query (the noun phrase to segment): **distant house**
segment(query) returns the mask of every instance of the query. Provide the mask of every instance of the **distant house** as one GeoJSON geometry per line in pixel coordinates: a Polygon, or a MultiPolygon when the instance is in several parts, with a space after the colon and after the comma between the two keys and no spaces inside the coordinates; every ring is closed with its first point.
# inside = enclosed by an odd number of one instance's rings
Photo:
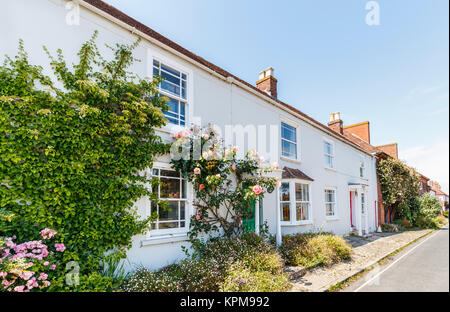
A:
{"type": "Polygon", "coordinates": [[[430,193],[438,198],[441,204],[443,212],[444,211],[448,211],[449,205],[449,195],[442,191],[441,185],[438,182],[434,181],[430,181],[429,183],[431,187],[430,193]]]}

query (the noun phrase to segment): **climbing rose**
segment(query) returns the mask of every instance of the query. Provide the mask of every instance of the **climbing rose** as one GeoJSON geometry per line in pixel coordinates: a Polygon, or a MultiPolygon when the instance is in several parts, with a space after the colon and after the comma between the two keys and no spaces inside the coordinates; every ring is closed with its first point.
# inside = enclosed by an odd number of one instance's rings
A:
{"type": "Polygon", "coordinates": [[[200,219],[200,215],[196,215],[196,220],[199,220],[200,219]]]}
{"type": "Polygon", "coordinates": [[[199,175],[201,173],[201,169],[197,167],[197,168],[194,169],[194,174],[199,175]]]}
{"type": "Polygon", "coordinates": [[[261,186],[257,185],[255,185],[252,190],[256,195],[260,195],[261,194],[263,190],[262,190],[261,186]]]}
{"type": "Polygon", "coordinates": [[[233,171],[236,171],[236,166],[234,163],[231,167],[233,171]]]}
{"type": "Polygon", "coordinates": [[[233,149],[234,152],[238,152],[239,148],[236,146],[234,146],[233,149]]]}
{"type": "Polygon", "coordinates": [[[272,165],[275,170],[278,170],[279,169],[279,165],[278,162],[275,161],[275,163],[274,161],[272,165]]]}
{"type": "Polygon", "coordinates": [[[203,190],[205,188],[204,184],[200,184],[199,188],[201,189],[199,190],[203,190]]]}

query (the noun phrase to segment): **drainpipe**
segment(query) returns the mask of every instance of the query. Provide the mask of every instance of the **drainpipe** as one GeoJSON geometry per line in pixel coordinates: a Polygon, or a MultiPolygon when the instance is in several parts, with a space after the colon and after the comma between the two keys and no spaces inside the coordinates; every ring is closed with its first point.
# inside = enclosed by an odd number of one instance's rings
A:
{"type": "Polygon", "coordinates": [[[276,190],[276,194],[277,198],[276,203],[276,228],[277,226],[276,235],[276,243],[278,247],[281,246],[282,242],[281,225],[281,220],[280,201],[280,189],[277,185],[276,190]]]}

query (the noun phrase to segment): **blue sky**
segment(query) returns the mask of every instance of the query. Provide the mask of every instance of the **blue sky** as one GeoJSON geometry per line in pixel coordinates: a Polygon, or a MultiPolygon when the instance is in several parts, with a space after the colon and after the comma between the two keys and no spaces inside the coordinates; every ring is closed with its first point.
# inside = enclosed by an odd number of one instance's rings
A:
{"type": "Polygon", "coordinates": [[[330,112],[340,111],[345,125],[367,120],[371,122],[372,144],[376,145],[395,142],[399,143],[400,157],[429,177],[441,183],[445,191],[449,191],[449,0],[377,0],[380,7],[380,26],[370,26],[366,24],[366,0],[295,0],[244,0],[106,0],[111,4],[186,48],[251,83],[257,80],[259,71],[272,66],[279,83],[279,98],[322,122],[327,124],[330,112]]]}

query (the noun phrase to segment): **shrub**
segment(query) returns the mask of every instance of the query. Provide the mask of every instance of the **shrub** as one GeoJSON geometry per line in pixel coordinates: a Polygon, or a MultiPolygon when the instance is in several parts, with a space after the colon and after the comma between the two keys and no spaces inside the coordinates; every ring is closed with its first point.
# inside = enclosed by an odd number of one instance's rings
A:
{"type": "Polygon", "coordinates": [[[400,220],[402,226],[406,228],[410,228],[412,225],[408,220],[404,219],[400,220]]]}
{"type": "Polygon", "coordinates": [[[390,233],[396,233],[400,231],[399,226],[396,224],[382,224],[381,227],[383,232],[390,233]]]}
{"type": "Polygon", "coordinates": [[[301,266],[307,268],[311,268],[322,265],[328,265],[348,259],[350,259],[352,251],[351,247],[342,237],[329,234],[316,234],[309,233],[305,234],[297,234],[283,237],[283,242],[280,247],[280,251],[287,264],[295,266],[301,266]]]}
{"type": "Polygon", "coordinates": [[[438,217],[441,212],[441,206],[439,200],[435,197],[430,194],[424,194],[420,199],[420,208],[416,222],[416,225],[421,228],[430,228],[435,229],[440,227],[440,221],[438,217]]]}
{"type": "Polygon", "coordinates": [[[58,265],[56,254],[65,252],[65,248],[64,244],[58,243],[53,239],[57,232],[50,229],[45,229],[40,232],[42,240],[36,241],[31,241],[19,244],[14,243],[15,237],[3,239],[0,239],[0,277],[2,289],[11,292],[26,292],[38,290],[43,290],[49,287],[51,284],[50,280],[56,275],[55,271],[58,265]],[[47,243],[42,243],[43,239],[47,243]]]}
{"type": "Polygon", "coordinates": [[[287,275],[283,273],[283,260],[274,247],[264,241],[264,239],[255,234],[246,234],[242,237],[216,239],[202,245],[195,259],[187,259],[178,264],[172,265],[160,271],[152,272],[144,268],[139,268],[121,289],[131,292],[178,292],[183,291],[194,292],[243,291],[284,291],[290,286],[287,275]]]}
{"type": "Polygon", "coordinates": [[[445,216],[448,220],[449,216],[449,211],[444,211],[444,218],[445,216]]]}
{"type": "Polygon", "coordinates": [[[438,229],[445,225],[448,221],[447,220],[444,216],[440,215],[439,216],[433,217],[426,217],[422,216],[417,219],[417,226],[421,228],[428,229],[438,229]]]}

